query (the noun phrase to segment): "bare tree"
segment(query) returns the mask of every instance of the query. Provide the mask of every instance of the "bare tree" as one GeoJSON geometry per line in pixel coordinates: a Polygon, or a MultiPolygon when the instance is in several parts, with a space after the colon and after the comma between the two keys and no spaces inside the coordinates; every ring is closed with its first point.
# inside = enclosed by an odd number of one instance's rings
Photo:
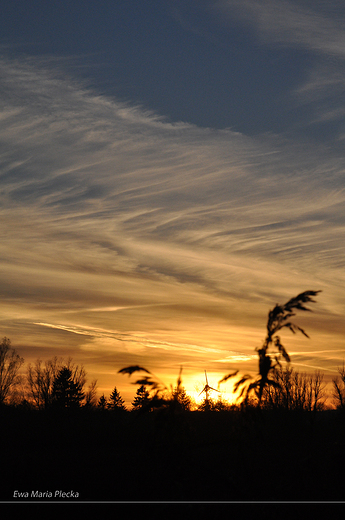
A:
{"type": "Polygon", "coordinates": [[[24,359],[19,356],[14,349],[11,348],[11,342],[9,338],[4,337],[0,344],[0,403],[4,402],[8,396],[11,389],[12,389],[18,384],[19,380],[18,372],[20,368],[24,362],[24,359]]]}
{"type": "Polygon", "coordinates": [[[295,371],[292,367],[288,366],[284,369],[281,367],[276,368],[271,375],[272,379],[276,384],[274,385],[268,385],[264,388],[261,400],[262,404],[265,408],[274,409],[315,411],[323,409],[325,398],[325,385],[323,382],[323,375],[320,371],[316,371],[314,375],[295,371]]]}
{"type": "Polygon", "coordinates": [[[325,405],[326,392],[325,391],[326,385],[323,380],[324,376],[319,370],[315,372],[314,377],[312,381],[313,405],[313,409],[315,411],[324,409],[325,405]]]}
{"type": "Polygon", "coordinates": [[[332,381],[333,385],[333,391],[332,395],[335,400],[336,406],[339,409],[345,410],[345,366],[344,362],[342,367],[338,369],[339,376],[335,377],[332,381]]]}
{"type": "Polygon", "coordinates": [[[74,383],[75,384],[82,389],[83,389],[84,386],[86,382],[86,371],[83,365],[76,365],[72,362],[72,358],[68,358],[66,365],[66,369],[67,367],[71,372],[71,376],[74,383]]]}
{"type": "Polygon", "coordinates": [[[97,380],[95,379],[93,380],[92,380],[88,387],[88,389],[85,393],[85,406],[90,407],[96,407],[97,405],[97,380]]]}
{"type": "Polygon", "coordinates": [[[47,408],[51,404],[53,383],[61,367],[61,360],[60,362],[56,356],[51,360],[46,361],[43,367],[42,362],[39,358],[32,367],[30,363],[27,368],[27,379],[29,390],[29,394],[35,405],[39,409],[47,408]]]}

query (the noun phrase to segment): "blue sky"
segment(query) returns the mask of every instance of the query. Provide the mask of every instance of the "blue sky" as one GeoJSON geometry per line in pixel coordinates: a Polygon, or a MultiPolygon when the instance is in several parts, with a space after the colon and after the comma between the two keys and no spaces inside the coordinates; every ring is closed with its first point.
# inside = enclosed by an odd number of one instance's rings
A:
{"type": "MultiPolygon", "coordinates": [[[[182,121],[213,128],[231,128],[237,131],[253,134],[264,132],[286,131],[309,123],[310,107],[296,98],[295,92],[305,82],[312,67],[329,50],[316,48],[312,41],[314,28],[310,27],[310,43],[307,35],[304,41],[287,28],[286,37],[274,34],[275,11],[279,11],[279,2],[211,2],[207,1],[119,2],[104,1],[96,2],[48,2],[43,1],[4,3],[1,25],[2,40],[15,52],[20,51],[38,56],[75,57],[78,61],[70,66],[91,84],[106,94],[142,106],[174,121],[182,121]],[[257,9],[265,20],[265,8],[271,14],[273,27],[267,28],[264,22],[257,24],[252,21],[257,9]]],[[[316,10],[305,13],[306,23],[310,20],[315,26],[322,25],[324,12],[316,10]]],[[[327,14],[332,14],[334,5],[330,2],[327,14]]],[[[334,17],[333,24],[339,25],[339,19],[334,17]]]]}
{"type": "Polygon", "coordinates": [[[344,186],[345,9],[341,2],[249,1],[174,1],[153,2],[3,1],[1,21],[0,137],[1,257],[0,265],[2,330],[28,361],[62,355],[83,363],[105,393],[125,381],[116,371],[130,363],[142,364],[168,378],[174,378],[182,364],[188,385],[203,385],[203,372],[207,369],[213,384],[232,368],[256,372],[255,349],[264,338],[267,310],[307,289],[322,290],[312,315],[299,319],[312,338],[284,337],[297,370],[323,370],[330,379],[344,360],[344,186]]]}

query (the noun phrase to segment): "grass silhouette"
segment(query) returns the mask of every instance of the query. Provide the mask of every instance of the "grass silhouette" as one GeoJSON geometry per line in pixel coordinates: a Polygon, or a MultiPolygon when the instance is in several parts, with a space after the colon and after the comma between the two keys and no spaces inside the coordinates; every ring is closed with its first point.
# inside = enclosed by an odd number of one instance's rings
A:
{"type": "MultiPolygon", "coordinates": [[[[244,396],[247,401],[251,393],[254,393],[260,405],[264,390],[267,385],[279,388],[279,382],[271,377],[271,373],[278,367],[281,367],[281,360],[283,359],[289,363],[290,357],[282,343],[278,332],[282,331],[284,328],[288,328],[292,333],[301,332],[305,337],[309,338],[306,332],[300,327],[290,320],[296,315],[296,310],[301,311],[312,312],[305,304],[315,302],[314,298],[320,291],[316,291],[308,290],[289,300],[283,305],[276,304],[274,308],[269,311],[266,328],[267,332],[265,339],[261,348],[257,348],[258,358],[258,374],[253,380],[252,376],[247,374],[240,378],[234,385],[234,391],[236,392],[242,387],[241,391],[238,398],[240,399],[244,396]]],[[[220,384],[237,375],[238,370],[223,377],[219,382],[220,384]]]]}

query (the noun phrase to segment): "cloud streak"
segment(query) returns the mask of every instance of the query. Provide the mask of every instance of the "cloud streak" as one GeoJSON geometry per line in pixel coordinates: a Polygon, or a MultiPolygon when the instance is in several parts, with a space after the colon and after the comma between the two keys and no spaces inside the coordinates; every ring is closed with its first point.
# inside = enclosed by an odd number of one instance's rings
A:
{"type": "MultiPolygon", "coordinates": [[[[343,334],[344,290],[344,160],[339,154],[276,136],[249,137],[229,130],[215,130],[182,123],[171,123],[138,107],[127,105],[88,90],[66,75],[56,65],[33,60],[14,61],[4,57],[2,62],[0,160],[2,253],[0,267],[2,293],[1,312],[8,331],[30,356],[36,355],[34,338],[28,344],[19,331],[19,323],[35,324],[37,334],[45,334],[43,324],[68,335],[79,334],[77,355],[96,357],[95,366],[112,352],[113,375],[125,359],[140,359],[156,365],[178,367],[182,358],[188,367],[202,370],[209,362],[218,370],[224,370],[224,360],[248,361],[255,371],[253,351],[263,338],[267,309],[305,289],[323,290],[316,317],[306,322],[316,335],[326,330],[330,319],[339,334],[343,334]]],[[[323,357],[313,352],[313,358],[322,361],[323,357]]]]}
{"type": "Polygon", "coordinates": [[[244,3],[237,0],[224,0],[217,3],[217,8],[230,14],[236,14],[254,25],[260,32],[262,36],[274,41],[290,45],[294,44],[319,53],[345,57],[345,37],[342,23],[343,19],[341,5],[337,8],[334,2],[328,5],[316,2],[305,2],[303,6],[295,0],[266,0],[262,1],[256,0],[249,0],[244,3]]]}
{"type": "MultiPolygon", "coordinates": [[[[344,133],[344,124],[343,95],[345,84],[345,39],[343,6],[341,2],[306,2],[302,4],[293,0],[267,0],[263,1],[251,0],[244,2],[236,0],[222,0],[215,5],[215,11],[231,20],[239,19],[256,31],[260,44],[269,47],[273,45],[283,47],[287,52],[297,49],[302,56],[307,57],[304,75],[300,77],[299,84],[290,94],[290,99],[285,101],[306,109],[303,126],[327,124],[331,139],[335,138],[342,140],[344,133]],[[340,128],[329,126],[339,122],[343,123],[340,128]]],[[[325,127],[322,127],[323,136],[325,140],[325,127]]]]}

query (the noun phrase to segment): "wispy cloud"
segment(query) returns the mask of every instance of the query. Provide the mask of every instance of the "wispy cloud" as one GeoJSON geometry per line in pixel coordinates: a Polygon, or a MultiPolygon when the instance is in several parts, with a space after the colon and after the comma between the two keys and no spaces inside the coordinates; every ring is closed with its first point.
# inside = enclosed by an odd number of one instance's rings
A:
{"type": "Polygon", "coordinates": [[[251,23],[259,30],[262,37],[278,42],[290,45],[294,44],[319,53],[345,57],[345,38],[341,5],[338,10],[334,3],[329,4],[314,2],[305,2],[302,6],[301,2],[293,0],[248,0],[244,2],[237,0],[222,0],[216,4],[217,8],[227,12],[229,16],[235,15],[240,16],[251,23]]]}
{"type": "MultiPolygon", "coordinates": [[[[50,324],[52,329],[78,337],[78,352],[97,364],[102,353],[114,365],[141,355],[149,362],[167,366],[169,360],[177,367],[181,358],[190,367],[204,366],[208,361],[223,371],[225,359],[250,360],[254,349],[262,341],[268,308],[306,289],[323,289],[316,317],[307,322],[314,332],[327,330],[329,319],[339,334],[345,332],[341,317],[344,311],[344,162],[342,157],[309,144],[267,135],[253,138],[228,130],[218,131],[182,123],[171,123],[141,109],[98,95],[72,80],[53,64],[2,59],[0,158],[1,208],[0,212],[2,253],[0,267],[2,294],[0,306],[4,322],[11,323],[10,331],[23,347],[26,343],[15,324],[50,324]]],[[[46,327],[35,325],[42,335],[46,327]]]]}
{"type": "MultiPolygon", "coordinates": [[[[224,14],[230,19],[240,19],[252,27],[258,36],[258,40],[262,45],[293,49],[297,49],[302,55],[307,53],[308,60],[304,57],[306,63],[304,73],[300,78],[300,84],[292,92],[290,101],[311,107],[312,113],[309,120],[307,116],[302,124],[329,123],[335,121],[344,120],[343,97],[345,86],[345,49],[344,10],[341,2],[306,2],[302,3],[294,0],[250,0],[243,2],[236,0],[221,0],[215,4],[215,10],[224,14]]],[[[338,137],[342,138],[344,131],[343,126],[340,131],[336,128],[338,137]]]]}

